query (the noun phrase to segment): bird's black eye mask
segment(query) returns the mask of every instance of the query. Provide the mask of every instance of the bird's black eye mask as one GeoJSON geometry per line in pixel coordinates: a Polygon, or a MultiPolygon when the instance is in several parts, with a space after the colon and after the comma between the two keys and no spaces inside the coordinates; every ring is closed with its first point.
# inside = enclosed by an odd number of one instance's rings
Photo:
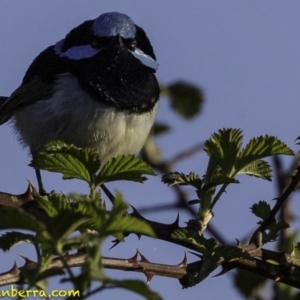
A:
{"type": "MultiPolygon", "coordinates": [[[[67,35],[64,40],[64,42],[60,49],[62,53],[66,52],[70,48],[83,45],[91,45],[91,47],[95,49],[99,49],[103,47],[111,41],[112,37],[95,37],[94,33],[92,29],[93,24],[94,20],[88,20],[77,27],[71,30],[67,35]]],[[[136,35],[134,39],[123,39],[126,46],[129,50],[134,51],[137,47],[143,52],[151,57],[155,60],[157,60],[150,42],[144,30],[135,24],[136,28],[136,35]]]]}
{"type": "MultiPolygon", "coordinates": [[[[91,47],[95,49],[100,49],[110,44],[115,37],[94,37],[94,38],[91,44],[91,47]]],[[[127,49],[131,50],[129,51],[134,51],[137,45],[137,43],[135,39],[128,38],[126,39],[122,38],[122,40],[127,49]]]]}
{"type": "MultiPolygon", "coordinates": [[[[93,29],[93,24],[94,20],[88,20],[69,32],[65,38],[54,45],[54,52],[62,58],[74,60],[79,60],[91,58],[104,48],[116,39],[117,35],[111,36],[95,36],[93,29]]],[[[127,49],[142,63],[153,70],[155,70],[159,67],[153,49],[147,36],[143,29],[136,25],[135,38],[122,38],[122,41],[127,49]]]]}

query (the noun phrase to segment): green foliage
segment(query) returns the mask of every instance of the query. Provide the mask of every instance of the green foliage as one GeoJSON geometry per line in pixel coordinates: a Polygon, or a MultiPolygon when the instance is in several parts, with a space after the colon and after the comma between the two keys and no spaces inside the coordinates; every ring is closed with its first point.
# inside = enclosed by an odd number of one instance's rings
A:
{"type": "Polygon", "coordinates": [[[224,129],[217,132],[219,133],[214,133],[210,139],[206,141],[204,145],[204,149],[209,156],[213,156],[216,158],[218,165],[225,174],[230,177],[234,169],[235,162],[239,152],[242,145],[242,131],[239,129],[224,129]]]}
{"type": "Polygon", "coordinates": [[[252,204],[254,205],[250,208],[252,212],[252,213],[258,217],[263,220],[268,217],[269,213],[271,212],[271,208],[269,204],[265,201],[259,201],[259,203],[257,204],[252,204]]]}
{"type": "Polygon", "coordinates": [[[164,123],[158,122],[156,122],[153,126],[151,130],[151,133],[150,134],[155,136],[159,136],[164,134],[170,131],[170,126],[164,123]]]}
{"type": "Polygon", "coordinates": [[[263,235],[263,243],[265,244],[269,242],[272,242],[276,240],[279,234],[279,232],[290,227],[284,220],[280,220],[280,221],[277,222],[277,221],[272,222],[268,227],[266,232],[263,235]]]}
{"type": "MultiPolygon", "coordinates": [[[[47,145],[45,151],[36,155],[30,165],[40,169],[62,173],[64,179],[79,179],[85,181],[91,189],[88,195],[80,195],[48,194],[32,202],[36,208],[32,215],[19,208],[6,207],[0,210],[0,229],[15,229],[0,236],[0,249],[7,251],[19,243],[31,243],[34,247],[38,258],[37,267],[31,270],[24,268],[22,274],[24,281],[31,287],[35,286],[42,289],[46,287],[48,278],[60,274],[63,282],[68,281],[73,284],[74,289],[79,290],[84,298],[106,288],[124,288],[138,293],[147,299],[160,299],[159,295],[151,291],[144,283],[134,280],[115,280],[107,277],[103,269],[100,249],[104,240],[112,235],[117,241],[122,241],[126,235],[132,233],[154,237],[154,230],[141,218],[137,218],[127,213],[128,207],[119,192],[115,193],[112,208],[107,209],[99,189],[106,182],[124,180],[142,183],[147,179],[145,175],[155,175],[153,171],[144,161],[132,155],[115,157],[102,165],[95,150],[78,148],[61,142],[54,142],[47,145]],[[79,274],[75,275],[67,263],[66,252],[85,247],[86,257],[79,274]],[[64,273],[59,268],[47,269],[54,257],[60,259],[66,269],[64,273]],[[91,282],[97,282],[98,288],[93,288],[91,282]]],[[[169,235],[174,242],[192,248],[202,260],[197,272],[187,273],[183,281],[188,286],[195,285],[209,276],[220,264],[243,258],[250,258],[249,254],[239,247],[219,244],[212,238],[207,238],[203,235],[208,223],[213,216],[213,209],[230,184],[239,182],[236,177],[244,174],[271,181],[271,166],[263,159],[273,155],[292,155],[292,150],[275,137],[267,135],[252,139],[243,147],[243,137],[241,129],[222,129],[212,135],[204,144],[204,149],[208,159],[205,175],[201,176],[193,172],[186,174],[179,172],[173,172],[163,175],[162,182],[169,186],[180,185],[193,187],[198,198],[192,203],[200,203],[196,218],[187,222],[187,228],[180,228],[175,225],[165,225],[173,231],[169,235]]],[[[200,110],[201,98],[193,88],[177,84],[166,88],[174,108],[185,117],[190,118],[196,112],[200,110]],[[185,93],[194,93],[192,110],[181,103],[185,93]]],[[[280,231],[290,226],[284,221],[274,220],[263,234],[263,243],[276,240],[280,231]]],[[[251,207],[252,212],[263,221],[268,217],[271,211],[270,205],[263,200],[251,207]]],[[[157,135],[169,131],[168,125],[162,124],[155,129],[157,135]]],[[[250,295],[249,290],[238,283],[243,295],[250,295]]],[[[252,285],[252,290],[261,285],[260,281],[252,285]]]]}
{"type": "Polygon", "coordinates": [[[12,232],[7,232],[0,236],[0,249],[4,251],[8,251],[15,246],[20,243],[25,243],[25,242],[34,244],[35,240],[35,238],[33,234],[26,234],[21,232],[11,231],[12,232]]]}
{"type": "MultiPolygon", "coordinates": [[[[268,227],[266,232],[264,232],[263,237],[263,244],[265,244],[269,242],[272,242],[276,240],[281,230],[283,230],[289,228],[289,224],[287,224],[284,220],[276,221],[275,218],[268,227]]],[[[255,204],[250,208],[253,214],[258,217],[262,220],[264,220],[269,217],[270,211],[271,213],[271,208],[269,204],[265,201],[259,201],[259,202],[255,204]]],[[[261,224],[261,221],[258,223],[261,224]]]]}
{"type": "Polygon", "coordinates": [[[171,107],[182,117],[186,119],[189,119],[197,115],[201,111],[204,100],[203,99],[203,95],[200,89],[193,85],[189,84],[185,82],[176,82],[167,86],[161,86],[161,90],[162,94],[167,96],[171,103],[171,107]]]}
{"type": "Polygon", "coordinates": [[[48,144],[44,152],[38,153],[34,158],[30,164],[32,167],[49,171],[61,173],[63,174],[63,179],[79,179],[88,183],[93,189],[93,194],[97,187],[106,182],[121,180],[125,180],[139,182],[143,182],[147,179],[144,175],[154,175],[153,170],[144,162],[139,158],[133,155],[121,156],[110,160],[103,165],[102,166],[96,150],[92,149],[84,149],[76,147],[72,145],[70,146],[60,141],[56,141],[48,144]]]}
{"type": "Polygon", "coordinates": [[[47,277],[63,274],[62,281],[71,281],[75,289],[81,291],[82,295],[89,296],[92,281],[98,282],[102,288],[121,287],[138,293],[148,299],[161,299],[158,295],[150,290],[143,282],[131,280],[119,281],[110,279],[105,275],[101,261],[101,246],[106,237],[113,236],[119,240],[123,239],[125,234],[132,233],[154,236],[152,228],[143,221],[127,214],[128,205],[124,201],[121,194],[117,192],[111,210],[107,210],[105,206],[98,188],[102,183],[120,180],[126,180],[138,182],[146,181],[145,175],[154,175],[152,169],[140,159],[131,155],[113,158],[102,166],[95,150],[77,148],[73,146],[69,146],[61,142],[54,142],[47,145],[46,150],[34,157],[31,166],[49,171],[62,173],[64,179],[79,179],[87,182],[90,187],[90,195],[78,195],[50,194],[40,197],[31,204],[37,208],[32,211],[38,214],[29,214],[20,208],[5,207],[0,210],[0,229],[8,229],[25,230],[30,232],[13,231],[4,233],[0,238],[0,248],[6,252],[19,243],[32,243],[35,249],[38,259],[37,264],[38,268],[31,269],[23,268],[22,273],[23,279],[29,286],[44,289],[47,285],[47,277]],[[66,263],[65,252],[84,247],[87,255],[79,275],[75,276],[71,268],[66,263]],[[67,272],[57,268],[46,269],[55,256],[63,262],[67,272]]]}
{"type": "Polygon", "coordinates": [[[63,175],[63,179],[79,179],[91,183],[95,174],[96,174],[99,169],[101,164],[97,152],[91,149],[86,149],[78,148],[72,145],[68,145],[63,142],[59,141],[49,143],[46,147],[45,152],[38,153],[34,158],[30,164],[30,166],[48,171],[62,173],[63,175]]]}
{"type": "Polygon", "coordinates": [[[260,178],[271,181],[272,175],[272,171],[270,166],[268,163],[268,162],[261,160],[257,160],[250,163],[246,166],[243,168],[239,170],[238,174],[244,174],[257,177],[260,178]]]}
{"type": "Polygon", "coordinates": [[[120,156],[116,158],[113,158],[103,165],[98,175],[96,175],[96,179],[95,181],[97,185],[101,185],[102,183],[107,182],[121,180],[125,180],[139,182],[143,182],[148,179],[143,174],[151,175],[155,175],[152,169],[144,162],[140,159],[131,154],[127,156],[120,156]]]}
{"type": "MultiPolygon", "coordinates": [[[[237,247],[227,245],[225,246],[218,245],[216,241],[212,238],[208,239],[192,230],[183,229],[179,229],[174,231],[172,237],[177,240],[183,241],[189,244],[193,245],[193,248],[198,250],[199,253],[201,253],[201,267],[196,274],[185,279],[187,282],[184,283],[188,286],[192,286],[199,283],[209,276],[219,265],[220,261],[228,262],[233,259],[244,258],[250,258],[249,254],[243,250],[237,247]]],[[[198,254],[195,255],[199,256],[198,254]]]]}
{"type": "MultiPolygon", "coordinates": [[[[206,228],[207,224],[213,215],[212,209],[225,191],[228,185],[232,183],[238,183],[236,176],[242,174],[253,176],[267,180],[271,180],[271,168],[269,164],[261,159],[276,155],[293,155],[293,151],[282,142],[275,137],[266,135],[251,139],[244,148],[242,147],[243,139],[242,130],[229,128],[227,129],[222,129],[212,135],[204,144],[204,149],[209,157],[206,173],[201,181],[198,175],[192,172],[188,175],[178,172],[174,172],[164,175],[162,181],[169,185],[180,184],[189,185],[196,188],[196,193],[199,199],[200,206],[198,212],[199,228],[199,232],[203,232],[206,228]]],[[[274,238],[280,227],[278,224],[274,228],[270,229],[269,235],[266,239],[274,238]]],[[[260,207],[254,207],[253,210],[259,214],[260,207]]]]}
{"type": "Polygon", "coordinates": [[[200,189],[202,185],[202,181],[199,177],[198,175],[193,172],[191,172],[187,175],[177,172],[171,172],[162,176],[162,182],[168,184],[168,186],[177,185],[175,184],[184,185],[190,185],[196,188],[196,189],[200,189]]]}

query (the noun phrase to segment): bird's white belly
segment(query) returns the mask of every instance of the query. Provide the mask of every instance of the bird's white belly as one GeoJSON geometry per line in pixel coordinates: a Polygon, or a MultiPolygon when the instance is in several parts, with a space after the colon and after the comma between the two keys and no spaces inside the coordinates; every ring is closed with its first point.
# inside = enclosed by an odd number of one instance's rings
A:
{"type": "Polygon", "coordinates": [[[115,156],[125,154],[136,154],[143,146],[153,124],[157,108],[157,103],[152,111],[141,114],[135,114],[124,111],[117,110],[108,106],[104,103],[93,100],[87,93],[80,89],[77,79],[72,75],[63,73],[60,77],[56,85],[53,96],[47,100],[42,100],[22,109],[15,113],[13,120],[13,125],[18,135],[20,140],[25,146],[29,146],[33,153],[41,150],[45,144],[53,140],[61,140],[80,147],[86,147],[98,149],[100,157],[103,162],[115,156]]]}

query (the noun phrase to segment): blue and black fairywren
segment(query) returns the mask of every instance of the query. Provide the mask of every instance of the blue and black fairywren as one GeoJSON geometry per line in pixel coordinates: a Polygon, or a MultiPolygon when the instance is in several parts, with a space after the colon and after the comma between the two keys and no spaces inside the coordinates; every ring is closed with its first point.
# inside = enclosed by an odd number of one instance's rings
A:
{"type": "MultiPolygon", "coordinates": [[[[155,74],[158,64],[151,44],[144,30],[135,24],[131,18],[124,14],[116,12],[102,14],[94,20],[90,20],[83,23],[69,32],[66,37],[39,54],[29,67],[23,79],[22,83],[0,107],[0,125],[10,120],[22,144],[28,146],[33,157],[49,142],[55,140],[60,140],[79,147],[85,147],[97,149],[102,163],[115,156],[125,154],[136,154],[143,146],[153,124],[159,98],[159,87],[155,74]]],[[[45,192],[39,170],[36,170],[40,193],[45,192]]]]}

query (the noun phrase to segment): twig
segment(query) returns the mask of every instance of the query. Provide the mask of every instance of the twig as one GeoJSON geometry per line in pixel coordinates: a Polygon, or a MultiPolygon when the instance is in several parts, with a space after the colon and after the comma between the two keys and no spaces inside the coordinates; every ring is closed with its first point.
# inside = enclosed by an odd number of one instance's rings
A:
{"type": "MultiPolygon", "coordinates": [[[[102,264],[104,268],[111,269],[115,269],[127,271],[132,271],[144,273],[146,275],[148,282],[155,275],[179,279],[186,274],[187,260],[185,255],[182,262],[177,265],[172,265],[160,264],[149,262],[138,250],[135,255],[128,259],[123,259],[106,257],[102,257],[102,264]],[[140,260],[137,259],[140,255],[140,260]]],[[[38,263],[26,259],[25,265],[19,268],[15,264],[12,269],[7,272],[0,274],[0,286],[3,286],[11,284],[21,283],[22,278],[21,274],[22,270],[35,269],[38,267],[38,263]]],[[[60,269],[78,267],[84,264],[87,254],[82,252],[80,252],[73,254],[67,254],[63,256],[64,263],[62,261],[62,257],[58,257],[52,260],[52,261],[48,268],[58,268],[60,269]]]]}
{"type": "Polygon", "coordinates": [[[104,184],[102,184],[101,187],[104,192],[111,202],[113,204],[114,204],[115,198],[114,196],[104,184]]]}
{"type": "Polygon", "coordinates": [[[290,184],[282,194],[281,196],[277,198],[277,201],[270,213],[268,217],[262,221],[261,225],[256,229],[252,236],[249,243],[254,242],[255,244],[255,238],[256,240],[258,234],[260,233],[264,233],[265,231],[272,222],[274,222],[275,217],[278,212],[286,200],[292,192],[293,192],[300,181],[300,167],[299,165],[296,169],[296,173],[292,178],[292,180],[290,184]]]}

